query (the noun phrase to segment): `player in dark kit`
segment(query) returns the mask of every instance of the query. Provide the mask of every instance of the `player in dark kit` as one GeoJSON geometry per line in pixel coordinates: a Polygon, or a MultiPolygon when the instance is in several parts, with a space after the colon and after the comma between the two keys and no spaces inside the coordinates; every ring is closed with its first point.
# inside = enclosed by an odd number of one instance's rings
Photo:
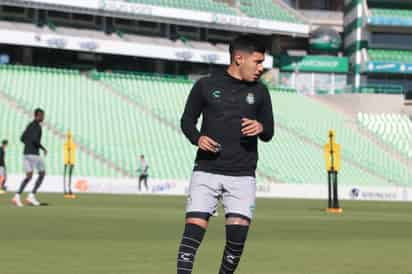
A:
{"type": "Polygon", "coordinates": [[[199,147],[190,184],[186,212],[186,222],[177,257],[177,274],[191,274],[196,253],[207,229],[209,217],[213,214],[220,196],[224,206],[226,221],[226,243],[220,267],[219,274],[229,274],[234,273],[238,265],[243,251],[254,209],[256,192],[255,172],[258,156],[257,149],[258,139],[267,142],[272,139],[274,132],[274,122],[270,95],[266,87],[257,81],[263,72],[263,64],[265,56],[265,47],[253,36],[246,35],[236,38],[230,45],[230,50],[231,63],[225,73],[200,79],[193,87],[187,100],[181,123],[182,131],[192,144],[199,147]],[[200,114],[203,120],[200,132],[195,128],[200,114]]]}
{"type": "Polygon", "coordinates": [[[41,143],[42,131],[41,124],[44,119],[44,111],[39,108],[34,111],[34,119],[26,128],[21,137],[21,141],[23,142],[24,146],[24,152],[23,165],[26,176],[22,182],[20,186],[18,191],[12,200],[15,205],[19,207],[23,207],[23,204],[20,197],[24,189],[31,179],[33,175],[35,169],[38,171],[39,175],[35,183],[35,185],[32,191],[28,196],[26,202],[34,206],[40,206],[40,203],[37,199],[35,195],[37,191],[41,185],[45,176],[45,167],[44,160],[41,158],[39,150],[43,151],[44,155],[47,155],[47,150],[41,143]]]}
{"type": "Polygon", "coordinates": [[[137,170],[137,171],[139,175],[139,179],[138,188],[139,192],[140,192],[142,188],[141,187],[143,181],[145,188],[147,192],[149,189],[147,181],[148,179],[148,171],[149,167],[145,159],[144,155],[141,155],[140,158],[140,164],[138,169],[137,170]]]}
{"type": "Polygon", "coordinates": [[[7,189],[6,185],[7,177],[6,163],[5,159],[6,149],[8,145],[8,140],[4,140],[1,142],[0,153],[0,194],[5,192],[7,189]]]}

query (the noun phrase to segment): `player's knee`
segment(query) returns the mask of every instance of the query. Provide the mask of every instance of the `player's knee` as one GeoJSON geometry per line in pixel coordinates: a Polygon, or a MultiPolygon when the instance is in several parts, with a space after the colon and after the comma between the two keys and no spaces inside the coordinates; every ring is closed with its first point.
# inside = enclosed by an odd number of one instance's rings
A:
{"type": "Polygon", "coordinates": [[[208,227],[208,220],[207,220],[200,218],[187,218],[186,220],[186,224],[194,224],[199,226],[205,229],[208,227]]]}
{"type": "Polygon", "coordinates": [[[250,218],[247,217],[239,214],[230,214],[230,213],[226,215],[226,222],[224,222],[228,225],[236,225],[249,226],[250,224],[250,218]]]}
{"type": "Polygon", "coordinates": [[[26,173],[26,180],[31,180],[33,176],[33,172],[30,172],[26,173]]]}
{"type": "Polygon", "coordinates": [[[46,172],[45,171],[41,171],[40,173],[39,171],[39,177],[44,178],[46,174],[46,172]]]}

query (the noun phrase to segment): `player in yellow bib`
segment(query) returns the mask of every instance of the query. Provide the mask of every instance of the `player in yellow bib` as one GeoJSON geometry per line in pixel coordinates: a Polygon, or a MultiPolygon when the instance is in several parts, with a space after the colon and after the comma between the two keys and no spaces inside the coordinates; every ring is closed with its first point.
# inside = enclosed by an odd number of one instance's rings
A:
{"type": "Polygon", "coordinates": [[[75,196],[72,192],[71,184],[73,171],[76,159],[76,145],[73,140],[72,135],[70,131],[68,131],[66,141],[64,145],[64,174],[63,179],[64,197],[67,198],[75,198],[75,196]],[[66,175],[68,175],[68,184],[66,188],[66,185],[66,175]]]}

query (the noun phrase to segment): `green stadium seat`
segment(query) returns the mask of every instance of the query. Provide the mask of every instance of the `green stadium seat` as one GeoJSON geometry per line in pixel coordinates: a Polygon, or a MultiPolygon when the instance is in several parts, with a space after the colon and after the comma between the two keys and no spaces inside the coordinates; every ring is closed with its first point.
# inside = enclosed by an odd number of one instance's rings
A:
{"type": "MultiPolygon", "coordinates": [[[[23,153],[23,146],[19,139],[23,131],[32,118],[33,117],[21,113],[4,101],[0,100],[0,107],[2,111],[2,115],[0,115],[1,139],[9,139],[9,144],[6,159],[9,174],[16,174],[23,173],[22,161],[23,153]]],[[[42,143],[48,148],[49,152],[45,158],[45,162],[48,174],[55,175],[60,175],[63,171],[63,147],[64,141],[46,129],[43,129],[43,138],[42,143]]],[[[89,174],[99,176],[107,176],[112,175],[104,171],[107,169],[99,162],[92,158],[88,155],[79,150],[77,154],[77,162],[79,163],[76,167],[76,174],[89,174]]],[[[4,76],[1,70],[2,80],[4,76]]]]}
{"type": "MultiPolygon", "coordinates": [[[[326,134],[330,127],[334,125],[337,131],[342,134],[339,138],[349,139],[344,154],[347,159],[343,165],[348,168],[343,168],[341,180],[343,184],[375,185],[384,184],[393,179],[392,173],[375,175],[379,170],[379,165],[370,168],[366,165],[369,161],[373,162],[376,155],[360,157],[356,155],[363,149],[368,148],[379,151],[375,153],[382,157],[378,163],[384,164],[386,155],[372,144],[345,126],[344,118],[337,114],[316,104],[302,96],[297,94],[295,90],[286,90],[279,88],[271,91],[277,121],[290,130],[277,129],[275,139],[270,144],[261,144],[259,171],[268,176],[284,182],[303,183],[323,183],[325,179],[323,163],[323,153],[322,146],[326,139],[326,134]],[[308,113],[308,119],[303,124],[300,120],[302,119],[300,112],[293,112],[294,109],[305,109],[308,113]],[[328,115],[333,118],[327,120],[322,126],[318,122],[328,115]],[[296,130],[301,133],[304,138],[300,138],[290,133],[296,130]],[[312,144],[307,144],[301,140],[308,138],[312,139],[312,144]],[[299,168],[299,173],[295,171],[299,168]]],[[[114,74],[101,74],[100,79],[131,99],[143,105],[158,115],[163,119],[179,128],[179,119],[184,107],[185,101],[193,83],[189,81],[177,81],[172,79],[164,80],[142,76],[126,77],[114,74]]],[[[397,178],[402,183],[408,183],[402,178],[397,178]]],[[[399,170],[405,171],[399,164],[399,170]]]]}
{"type": "Polygon", "coordinates": [[[391,62],[412,63],[412,51],[406,50],[402,50],[372,49],[368,49],[368,54],[370,61],[378,61],[391,62]]]}
{"type": "Polygon", "coordinates": [[[400,114],[380,114],[362,113],[358,113],[358,121],[360,125],[374,133],[377,136],[383,141],[391,145],[401,153],[410,159],[412,159],[412,122],[408,116],[400,114]]]}
{"type": "MultiPolygon", "coordinates": [[[[97,153],[125,168],[129,173],[135,173],[135,168],[140,154],[146,154],[151,166],[151,175],[156,178],[173,179],[186,178],[188,173],[191,169],[192,161],[182,161],[182,159],[189,159],[194,157],[194,150],[180,134],[164,125],[142,111],[136,111],[132,106],[109,91],[102,90],[103,86],[97,81],[93,81],[78,73],[65,73],[57,70],[45,71],[41,69],[20,71],[9,69],[0,69],[0,85],[5,93],[21,103],[28,109],[33,109],[39,105],[46,110],[46,119],[57,128],[64,129],[69,129],[73,132],[75,140],[79,140],[97,153]]],[[[83,175],[98,176],[119,176],[118,172],[105,168],[97,168],[90,170],[84,171],[83,175]]]]}
{"type": "MultiPolygon", "coordinates": [[[[61,70],[20,66],[0,66],[0,91],[13,99],[27,110],[31,110],[39,106],[45,108],[47,121],[62,133],[69,129],[73,132],[75,140],[106,159],[118,164],[131,173],[135,172],[139,154],[145,154],[151,167],[151,177],[161,179],[187,179],[192,168],[195,151],[180,131],[180,117],[193,82],[183,79],[145,74],[103,73],[92,72],[90,78],[72,70],[61,70]]],[[[279,182],[301,184],[324,184],[326,180],[323,157],[323,145],[326,141],[328,129],[334,129],[337,133],[337,140],[342,146],[343,161],[340,182],[344,185],[411,185],[411,172],[402,164],[348,125],[345,117],[329,108],[291,90],[277,88],[270,91],[277,125],[274,141],[267,143],[262,143],[259,150],[260,157],[258,177],[262,179],[269,178],[279,182]]],[[[5,114],[0,119],[3,135],[11,141],[9,157],[11,172],[19,173],[21,169],[21,145],[18,140],[19,135],[30,118],[18,112],[14,107],[1,99],[0,104],[5,114]]],[[[80,152],[77,171],[77,175],[110,177],[123,176],[117,171],[107,167],[91,156],[80,152]]],[[[50,174],[61,174],[62,152],[63,140],[45,129],[44,142],[49,148],[50,152],[47,162],[50,174]]],[[[366,116],[369,126],[389,142],[399,146],[404,146],[404,136],[409,136],[410,128],[405,129],[403,124],[395,129],[391,126],[377,127],[373,117],[366,116]]],[[[398,117],[384,116],[385,121],[397,124],[398,117]]]]}
{"type": "Polygon", "coordinates": [[[134,3],[151,5],[183,9],[187,9],[191,10],[202,11],[232,15],[236,15],[236,11],[228,5],[224,3],[211,0],[127,0],[127,2],[134,3]]]}
{"type": "Polygon", "coordinates": [[[412,19],[412,10],[406,9],[397,9],[379,8],[372,8],[370,9],[373,16],[392,17],[399,18],[403,18],[412,19]]]}
{"type": "Polygon", "coordinates": [[[321,146],[326,142],[328,129],[334,129],[337,134],[337,142],[342,145],[342,154],[344,159],[353,165],[358,167],[369,173],[399,185],[404,185],[411,184],[412,173],[409,169],[388,154],[361,134],[351,128],[343,115],[317,102],[295,93],[286,93],[276,92],[271,93],[277,120],[280,125],[295,132],[314,143],[321,146]]]}
{"type": "Polygon", "coordinates": [[[293,14],[289,12],[279,4],[271,0],[261,0],[257,1],[249,0],[240,0],[240,10],[245,14],[249,16],[263,19],[281,21],[292,23],[302,23],[302,20],[293,14]]]}

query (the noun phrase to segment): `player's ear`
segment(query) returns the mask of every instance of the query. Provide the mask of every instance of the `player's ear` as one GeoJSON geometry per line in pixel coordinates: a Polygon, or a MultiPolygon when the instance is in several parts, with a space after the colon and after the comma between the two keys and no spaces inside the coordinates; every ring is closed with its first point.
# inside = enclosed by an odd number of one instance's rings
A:
{"type": "Polygon", "coordinates": [[[234,57],[233,57],[235,65],[239,66],[239,65],[243,64],[244,60],[244,56],[240,53],[238,52],[236,53],[235,53],[234,57]]]}

